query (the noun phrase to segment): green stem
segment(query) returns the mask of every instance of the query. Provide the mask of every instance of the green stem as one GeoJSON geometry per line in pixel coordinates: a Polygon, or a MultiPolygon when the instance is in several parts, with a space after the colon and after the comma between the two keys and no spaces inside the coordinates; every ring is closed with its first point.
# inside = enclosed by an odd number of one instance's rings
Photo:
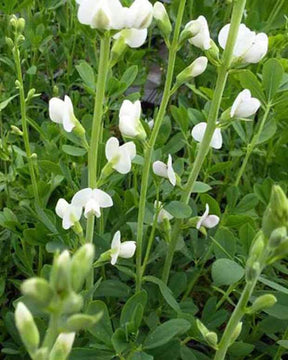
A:
{"type": "Polygon", "coordinates": [[[257,276],[252,282],[248,282],[245,287],[243,291],[239,301],[228,323],[214,358],[214,360],[224,360],[228,349],[231,344],[231,339],[234,333],[237,326],[244,315],[247,304],[257,282],[258,278],[257,276]]]}
{"type": "Polygon", "coordinates": [[[58,329],[59,315],[58,313],[52,313],[50,316],[49,324],[45,337],[43,341],[42,347],[44,347],[48,348],[49,351],[49,353],[52,348],[59,333],[58,329]]]}
{"type": "Polygon", "coordinates": [[[263,118],[261,122],[258,130],[254,136],[253,135],[252,141],[248,144],[246,154],[239,171],[235,182],[235,186],[238,186],[245,170],[248,163],[249,159],[255,148],[263,130],[264,126],[266,122],[271,108],[271,104],[268,104],[265,111],[263,118]]]}
{"type": "MultiPolygon", "coordinates": [[[[186,204],[188,204],[195,182],[196,181],[206,156],[209,151],[210,143],[215,130],[223,94],[226,85],[228,74],[233,58],[233,51],[245,6],[246,0],[236,0],[233,9],[230,29],[226,46],[223,55],[223,60],[218,72],[218,75],[215,89],[207,121],[207,125],[204,137],[202,141],[186,185],[181,197],[181,201],[186,204]]],[[[174,225],[174,228],[172,232],[172,236],[165,262],[162,275],[162,279],[166,284],[168,281],[169,275],[174,255],[175,250],[181,230],[180,230],[182,222],[181,220],[177,220],[174,225]]]]}
{"type": "Polygon", "coordinates": [[[27,121],[26,109],[25,94],[21,67],[20,54],[17,44],[16,43],[13,49],[13,54],[16,67],[18,83],[19,87],[20,102],[21,120],[23,135],[24,144],[27,157],[28,166],[30,175],[35,203],[36,206],[40,206],[40,201],[37,183],[33,161],[31,157],[32,154],[31,151],[29,139],[29,131],[27,121]]]}
{"type": "MultiPolygon", "coordinates": [[[[106,83],[109,66],[110,44],[110,34],[105,32],[100,44],[100,56],[98,68],[98,74],[96,92],[94,110],[90,146],[88,154],[88,186],[93,189],[97,187],[97,169],[98,161],[99,141],[103,125],[104,102],[106,83]]],[[[86,231],[86,243],[93,243],[94,225],[94,215],[88,215],[86,231]]],[[[92,289],[94,282],[94,271],[93,268],[87,280],[87,290],[92,289]]]]}
{"type": "Polygon", "coordinates": [[[143,238],[144,226],[145,208],[147,199],[146,199],[150,169],[152,155],[157,137],[166,112],[167,107],[170,97],[170,93],[173,77],[176,57],[178,46],[178,41],[181,28],[182,20],[185,8],[186,0],[180,0],[172,43],[170,47],[167,72],[165,85],[161,103],[150,138],[144,153],[144,164],[140,195],[139,206],[138,220],[137,243],[136,266],[136,292],[140,291],[142,278],[142,256],[143,238]]]}

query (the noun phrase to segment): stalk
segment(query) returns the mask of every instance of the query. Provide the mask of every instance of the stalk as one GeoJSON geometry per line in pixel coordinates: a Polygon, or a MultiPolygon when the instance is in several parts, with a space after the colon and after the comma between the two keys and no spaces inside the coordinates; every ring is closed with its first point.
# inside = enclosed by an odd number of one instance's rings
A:
{"type": "Polygon", "coordinates": [[[162,99],[158,114],[157,115],[150,139],[147,144],[144,154],[144,165],[141,184],[138,219],[137,243],[136,264],[136,292],[140,291],[142,279],[142,257],[143,237],[144,223],[146,199],[150,168],[152,155],[157,137],[166,112],[167,106],[170,98],[170,94],[174,71],[176,56],[178,49],[178,41],[181,28],[182,20],[185,8],[186,0],[180,0],[173,39],[170,47],[166,80],[162,99]]]}
{"type": "MultiPolygon", "coordinates": [[[[105,90],[108,71],[109,67],[110,45],[110,34],[105,33],[100,44],[100,56],[98,68],[98,74],[96,90],[94,110],[92,127],[91,140],[88,155],[88,186],[93,189],[97,187],[97,173],[98,157],[99,145],[103,124],[103,106],[105,95],[105,90]]],[[[94,223],[95,218],[94,214],[90,214],[87,219],[86,234],[86,243],[93,243],[94,223]]],[[[87,280],[87,290],[92,289],[94,282],[94,271],[92,268],[90,275],[87,280]]]]}
{"type": "Polygon", "coordinates": [[[37,182],[32,158],[31,157],[32,154],[30,146],[29,137],[29,130],[27,120],[27,112],[25,98],[25,94],[23,81],[23,77],[21,68],[20,53],[16,39],[15,43],[15,47],[13,49],[13,55],[16,67],[17,76],[19,91],[20,100],[21,122],[22,127],[25,150],[27,158],[28,165],[32,186],[35,203],[36,207],[40,207],[40,201],[37,182]]]}
{"type": "Polygon", "coordinates": [[[265,124],[267,120],[271,107],[271,104],[268,104],[265,111],[262,121],[256,134],[253,136],[252,141],[248,144],[246,154],[239,171],[235,182],[235,186],[238,186],[245,170],[248,163],[249,159],[255,148],[262,132],[265,124]]]}
{"type": "MultiPolygon", "coordinates": [[[[207,154],[209,151],[210,143],[215,130],[223,94],[226,84],[229,70],[233,59],[233,51],[237,37],[239,28],[245,7],[246,0],[235,0],[233,9],[230,29],[226,47],[223,54],[223,61],[218,70],[218,75],[215,89],[207,121],[207,126],[204,137],[201,143],[194,163],[184,190],[181,197],[181,201],[186,204],[188,204],[195,182],[197,179],[202,166],[207,154]]],[[[165,262],[162,275],[162,279],[166,284],[168,281],[169,275],[174,255],[175,250],[181,230],[182,220],[176,220],[172,233],[171,242],[169,245],[168,251],[165,262]]]]}

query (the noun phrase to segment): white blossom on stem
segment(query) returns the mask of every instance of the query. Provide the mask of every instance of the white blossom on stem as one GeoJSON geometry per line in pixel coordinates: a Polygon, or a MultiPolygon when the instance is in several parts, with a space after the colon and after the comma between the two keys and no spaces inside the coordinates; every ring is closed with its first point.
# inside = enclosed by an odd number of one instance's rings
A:
{"type": "Polygon", "coordinates": [[[106,157],[109,163],[111,163],[113,169],[117,171],[122,174],[127,174],[131,170],[132,162],[136,155],[136,148],[135,144],[131,141],[124,144],[120,146],[117,138],[112,137],[106,142],[105,153],[106,157]]]}
{"type": "Polygon", "coordinates": [[[197,223],[196,228],[199,230],[201,226],[205,227],[209,229],[214,227],[217,226],[220,220],[218,216],[216,215],[209,215],[209,206],[210,205],[206,204],[206,209],[205,211],[197,223]]]}
{"type": "Polygon", "coordinates": [[[65,95],[64,101],[58,98],[54,97],[49,101],[49,116],[50,118],[53,122],[62,124],[65,131],[67,132],[71,132],[76,125],[77,121],[75,116],[72,102],[69,96],[65,95]]]}
{"type": "Polygon", "coordinates": [[[230,113],[231,117],[246,118],[256,113],[261,105],[260,101],[256,98],[251,97],[251,92],[247,89],[246,89],[239,93],[234,102],[231,109],[230,113]]]}
{"type": "Polygon", "coordinates": [[[121,235],[120,231],[117,231],[114,236],[111,245],[111,264],[114,265],[117,263],[118,257],[123,258],[131,258],[134,256],[136,248],[136,242],[134,241],[126,241],[122,243],[121,242],[121,235]]]}
{"type": "Polygon", "coordinates": [[[168,179],[173,186],[177,185],[176,184],[176,175],[173,168],[172,163],[172,157],[169,153],[167,164],[161,161],[155,161],[153,164],[153,170],[154,174],[168,179]]]}
{"type": "Polygon", "coordinates": [[[80,220],[82,213],[82,208],[73,204],[69,204],[65,199],[61,198],[57,202],[55,210],[57,215],[61,218],[62,218],[62,227],[66,230],[73,226],[74,224],[80,220]]]}
{"type": "MultiPolygon", "coordinates": [[[[208,123],[202,122],[199,123],[193,127],[191,134],[194,140],[195,140],[198,142],[202,142],[206,130],[207,124],[208,123]]],[[[210,146],[216,149],[220,149],[222,147],[223,139],[222,141],[222,136],[220,128],[216,128],[213,134],[210,144],[210,146]]]]}
{"type": "Polygon", "coordinates": [[[133,138],[137,137],[141,139],[146,139],[146,133],[142,125],[140,120],[141,114],[141,102],[138,100],[133,103],[128,100],[124,100],[121,106],[119,114],[119,127],[120,131],[123,136],[133,138]]]}
{"type": "Polygon", "coordinates": [[[190,37],[188,41],[196,47],[197,47],[203,50],[209,50],[211,46],[210,39],[210,34],[208,25],[207,21],[205,17],[201,15],[195,20],[193,20],[186,24],[185,29],[186,30],[190,31],[192,36],[190,37]]]}

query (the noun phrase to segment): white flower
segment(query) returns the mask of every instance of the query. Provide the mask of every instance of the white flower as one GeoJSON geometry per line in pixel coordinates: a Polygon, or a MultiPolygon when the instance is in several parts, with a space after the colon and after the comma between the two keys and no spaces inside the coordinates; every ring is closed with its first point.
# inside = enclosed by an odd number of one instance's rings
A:
{"type": "Polygon", "coordinates": [[[101,215],[101,208],[105,208],[113,206],[113,202],[111,197],[105,192],[99,189],[86,188],[79,191],[74,195],[72,199],[71,204],[77,207],[84,207],[84,214],[86,218],[90,214],[94,214],[98,219],[101,215]]]}
{"type": "Polygon", "coordinates": [[[168,179],[173,186],[177,185],[176,184],[176,175],[173,168],[172,163],[172,158],[170,154],[168,156],[167,166],[164,162],[160,161],[155,161],[153,164],[153,170],[154,174],[168,179]]]}
{"type": "Polygon", "coordinates": [[[111,29],[121,29],[126,27],[125,23],[128,9],[123,7],[119,0],[84,0],[80,1],[78,0],[79,5],[78,14],[78,19],[80,23],[91,26],[91,28],[102,29],[108,30],[111,29]]]}
{"type": "Polygon", "coordinates": [[[117,231],[114,236],[111,245],[111,265],[115,265],[118,259],[118,257],[125,258],[129,258],[133,257],[136,249],[136,242],[132,241],[126,241],[122,243],[121,242],[121,235],[120,231],[117,231]]]}
{"type": "Polygon", "coordinates": [[[112,137],[106,142],[105,153],[107,159],[111,164],[113,169],[117,171],[122,174],[126,174],[130,171],[132,166],[131,161],[135,158],[136,154],[136,148],[135,144],[131,141],[119,146],[119,142],[117,138],[112,137]]]}
{"type": "Polygon", "coordinates": [[[200,75],[206,70],[208,62],[207,58],[203,56],[197,58],[187,67],[179,74],[177,76],[177,84],[179,85],[191,80],[195,77],[199,76],[200,75]]]}
{"type": "Polygon", "coordinates": [[[67,359],[70,353],[71,352],[75,337],[75,332],[72,332],[68,333],[60,333],[55,342],[50,354],[49,359],[67,359]]]}
{"type": "Polygon", "coordinates": [[[121,106],[119,114],[119,128],[123,136],[130,137],[135,138],[133,137],[138,137],[145,140],[146,135],[145,131],[140,121],[141,113],[141,102],[138,100],[133,103],[128,100],[124,100],[121,106]]]}
{"type": "Polygon", "coordinates": [[[199,48],[203,50],[207,50],[211,48],[210,40],[210,36],[209,29],[207,21],[205,17],[201,15],[195,20],[193,20],[186,24],[185,29],[186,30],[191,31],[192,36],[189,40],[190,43],[199,48]]]}
{"type": "MultiPolygon", "coordinates": [[[[208,123],[202,122],[199,123],[193,127],[191,134],[194,140],[198,141],[196,142],[200,142],[202,141],[206,130],[207,124],[208,123]]],[[[223,143],[221,131],[219,128],[216,128],[212,137],[210,144],[210,146],[216,149],[220,149],[222,146],[222,141],[223,143]]]]}
{"type": "Polygon", "coordinates": [[[231,117],[246,118],[250,116],[255,114],[258,110],[261,104],[259,100],[256,98],[251,97],[251,92],[247,89],[246,89],[239,93],[234,102],[232,106],[231,111],[230,113],[231,117]]]}
{"type": "Polygon", "coordinates": [[[123,37],[125,44],[129,46],[131,48],[136,48],[140,47],[145,43],[147,36],[148,32],[146,28],[144,29],[136,29],[132,28],[130,29],[124,29],[114,35],[113,38],[116,39],[123,37]]]}
{"type": "Polygon", "coordinates": [[[62,227],[66,230],[73,226],[76,222],[80,220],[82,213],[82,208],[73,204],[69,204],[65,199],[61,198],[62,199],[59,199],[56,205],[56,213],[61,219],[62,217],[62,227]]]}
{"type": "Polygon", "coordinates": [[[76,119],[74,114],[73,105],[69,96],[65,96],[64,101],[60,99],[55,97],[49,100],[49,114],[50,118],[53,122],[62,124],[65,131],[70,132],[71,132],[76,125],[76,119]]]}
{"type": "Polygon", "coordinates": [[[142,29],[146,29],[150,26],[153,16],[153,7],[151,3],[147,0],[135,0],[128,10],[127,17],[127,24],[129,28],[142,29]]]}
{"type": "MultiPolygon", "coordinates": [[[[249,29],[245,24],[240,24],[239,30],[235,45],[233,52],[233,55],[238,58],[241,58],[241,62],[246,63],[256,63],[260,61],[266,54],[268,50],[268,38],[265,33],[261,33],[257,34],[249,29]]],[[[218,37],[218,41],[221,47],[225,49],[228,37],[230,26],[230,24],[226,24],[220,31],[218,37]]]]}
{"type": "Polygon", "coordinates": [[[218,224],[220,220],[218,216],[216,215],[209,215],[209,206],[210,205],[206,204],[206,209],[203,215],[202,215],[197,223],[196,228],[199,230],[201,226],[203,226],[209,229],[214,227],[218,224]]]}
{"type": "Polygon", "coordinates": [[[174,217],[166,210],[162,207],[162,203],[161,202],[156,200],[154,203],[154,208],[157,209],[157,207],[160,207],[160,211],[158,213],[157,221],[159,224],[163,222],[166,218],[169,221],[173,219],[174,217]]]}
{"type": "Polygon", "coordinates": [[[154,4],[153,11],[153,15],[155,19],[161,21],[166,19],[167,13],[167,12],[164,5],[160,2],[158,1],[154,4]]]}

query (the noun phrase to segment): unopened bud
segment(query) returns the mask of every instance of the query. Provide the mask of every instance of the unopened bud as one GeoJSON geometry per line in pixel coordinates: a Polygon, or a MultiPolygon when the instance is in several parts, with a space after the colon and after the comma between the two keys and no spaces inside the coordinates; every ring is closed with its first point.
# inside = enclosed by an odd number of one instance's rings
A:
{"type": "Polygon", "coordinates": [[[15,15],[12,15],[9,22],[11,26],[15,28],[16,29],[18,19],[17,18],[15,15]]]}
{"type": "Polygon", "coordinates": [[[94,258],[94,246],[91,244],[86,244],[76,251],[72,258],[71,265],[71,278],[72,286],[73,290],[77,292],[81,290],[82,287],[87,276],[92,269],[93,262],[94,258]]]}
{"type": "Polygon", "coordinates": [[[36,153],[32,153],[30,157],[32,160],[37,160],[38,156],[36,153]]]}
{"type": "Polygon", "coordinates": [[[26,348],[30,352],[34,352],[38,349],[40,339],[39,332],[35,323],[33,317],[31,313],[25,305],[20,301],[17,305],[15,312],[15,318],[16,326],[19,332],[21,338],[26,348]]]}
{"type": "Polygon", "coordinates": [[[209,331],[203,323],[198,319],[197,318],[196,323],[197,327],[202,336],[205,338],[206,336],[209,332],[209,331]]]}
{"type": "Polygon", "coordinates": [[[24,35],[20,34],[19,36],[18,34],[17,41],[19,43],[21,43],[25,41],[25,39],[24,35]]]}
{"type": "Polygon", "coordinates": [[[20,33],[24,31],[25,27],[25,19],[23,18],[19,18],[17,22],[17,31],[21,32],[20,33]]]}
{"type": "Polygon", "coordinates": [[[83,300],[82,296],[72,291],[70,291],[70,292],[64,299],[62,305],[62,312],[65,314],[71,314],[79,312],[82,309],[83,305],[83,300]]]}
{"type": "Polygon", "coordinates": [[[19,80],[16,80],[15,83],[16,88],[20,88],[21,86],[21,84],[19,80]]]}
{"type": "Polygon", "coordinates": [[[51,351],[49,356],[49,360],[66,360],[68,357],[72,349],[73,344],[75,337],[75,332],[71,332],[73,333],[61,333],[56,340],[56,341],[51,351]]]}
{"type": "Polygon", "coordinates": [[[197,58],[193,63],[186,68],[177,76],[176,80],[176,84],[179,86],[184,83],[187,82],[191,81],[194,77],[196,77],[200,75],[206,70],[208,62],[207,58],[202,56],[202,57],[197,58]]]}
{"type": "Polygon", "coordinates": [[[41,307],[47,307],[51,301],[53,296],[53,291],[50,286],[48,282],[44,279],[40,278],[32,278],[23,282],[21,288],[23,295],[27,296],[28,297],[34,302],[41,307]]]}
{"type": "Polygon", "coordinates": [[[58,97],[59,93],[59,89],[57,85],[54,85],[53,88],[53,97],[58,97]]]}
{"type": "Polygon", "coordinates": [[[262,228],[266,236],[269,237],[274,229],[284,226],[288,226],[288,200],[285,194],[280,186],[276,185],[274,187],[273,185],[270,201],[268,206],[264,214],[262,222],[262,228]]]}
{"type": "Polygon", "coordinates": [[[153,11],[153,15],[162,34],[163,34],[164,38],[168,38],[172,31],[172,26],[168,15],[164,5],[161,2],[157,1],[154,5],[153,11]]]}
{"type": "Polygon", "coordinates": [[[241,322],[239,322],[236,327],[232,334],[232,335],[230,339],[230,345],[232,345],[236,340],[239,336],[242,330],[242,327],[243,323],[241,322]]]}
{"type": "Polygon", "coordinates": [[[36,91],[33,87],[32,89],[29,90],[27,96],[26,101],[30,101],[33,97],[36,91]]]}
{"type": "Polygon", "coordinates": [[[71,284],[70,272],[71,260],[69,253],[66,249],[60,255],[55,258],[52,268],[51,273],[51,284],[57,293],[67,292],[70,290],[71,284]]]}
{"type": "Polygon", "coordinates": [[[34,358],[38,360],[47,360],[49,355],[49,353],[48,348],[42,348],[38,349],[35,353],[35,354],[34,358]]]}
{"type": "Polygon", "coordinates": [[[103,314],[101,311],[100,313],[93,316],[92,315],[82,314],[77,314],[70,316],[67,320],[65,327],[68,331],[74,331],[85,330],[91,327],[97,323],[101,318],[103,314]]]}
{"type": "Polygon", "coordinates": [[[15,134],[15,135],[22,136],[23,136],[23,133],[17,126],[11,125],[11,132],[15,134]]]}
{"type": "Polygon", "coordinates": [[[259,275],[261,270],[260,264],[259,262],[255,262],[250,265],[247,261],[246,270],[246,280],[247,282],[251,282],[255,280],[259,275]]]}
{"type": "Polygon", "coordinates": [[[277,302],[277,298],[274,295],[270,294],[266,294],[257,298],[254,302],[252,306],[246,309],[246,313],[249,314],[253,314],[264,309],[271,307],[277,302]]]}
{"type": "Polygon", "coordinates": [[[270,248],[277,248],[281,243],[287,239],[287,231],[286,227],[282,227],[274,230],[273,230],[269,239],[269,243],[268,244],[270,248]]]}
{"type": "Polygon", "coordinates": [[[5,41],[8,47],[11,49],[14,47],[14,44],[12,39],[8,37],[5,37],[5,41]]]}
{"type": "Polygon", "coordinates": [[[252,244],[250,248],[249,255],[254,259],[259,259],[261,256],[265,247],[264,236],[262,232],[259,232],[256,236],[256,237],[252,244]]]}
{"type": "Polygon", "coordinates": [[[205,336],[205,340],[209,346],[210,346],[215,349],[217,347],[218,341],[218,337],[216,333],[214,332],[208,332],[205,336]]]}
{"type": "Polygon", "coordinates": [[[215,43],[211,38],[210,40],[210,45],[211,45],[209,49],[205,51],[205,54],[209,60],[213,65],[218,66],[220,65],[219,50],[219,49],[215,43]]]}
{"type": "Polygon", "coordinates": [[[112,67],[118,62],[120,58],[128,47],[125,41],[125,37],[120,35],[115,41],[112,47],[111,51],[110,66],[112,67]]]}
{"type": "Polygon", "coordinates": [[[181,33],[180,35],[179,42],[180,47],[185,41],[190,39],[198,34],[200,30],[200,26],[198,22],[194,21],[193,22],[189,22],[181,33]]]}

